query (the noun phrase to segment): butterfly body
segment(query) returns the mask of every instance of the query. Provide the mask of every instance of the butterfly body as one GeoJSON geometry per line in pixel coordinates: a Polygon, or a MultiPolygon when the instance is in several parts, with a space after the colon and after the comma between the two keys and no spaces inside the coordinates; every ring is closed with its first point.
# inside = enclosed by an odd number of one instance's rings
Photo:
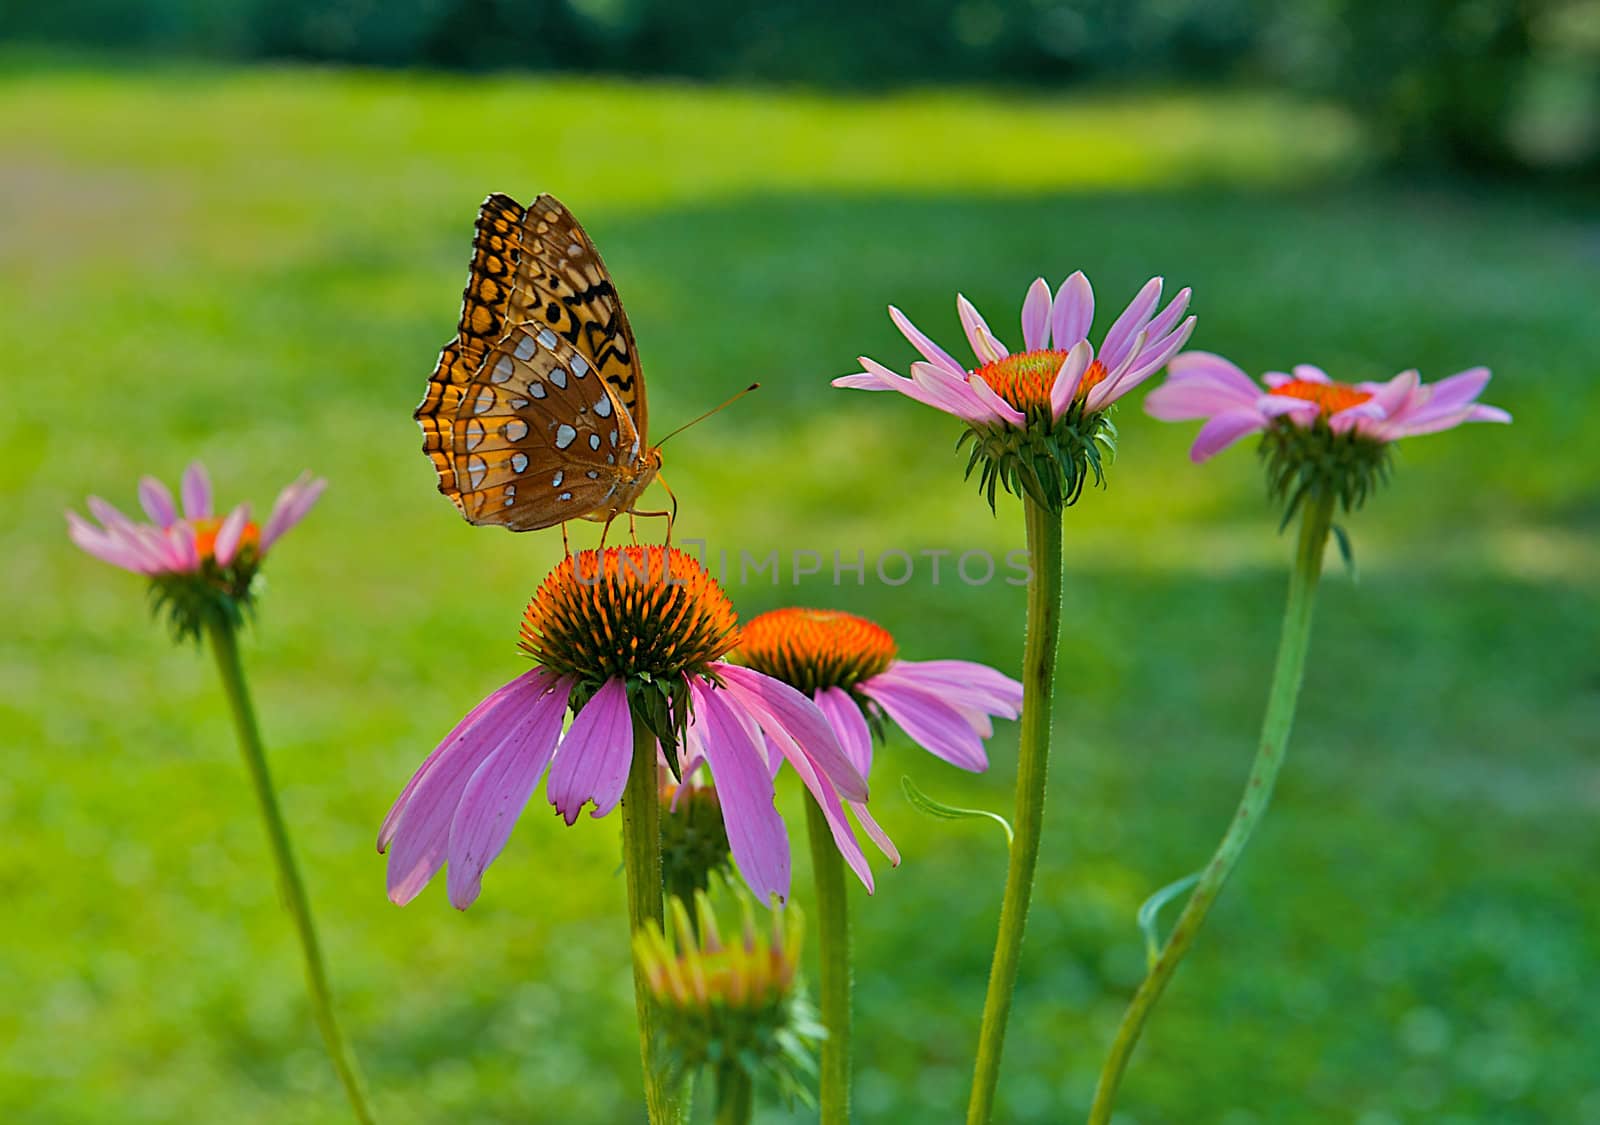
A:
{"type": "Polygon", "coordinates": [[[612,280],[591,240],[568,210],[551,196],[541,195],[527,208],[499,193],[484,201],[476,223],[473,258],[456,338],[446,344],[415,415],[424,433],[423,447],[439,476],[439,487],[469,522],[525,532],[580,518],[606,522],[631,511],[660,468],[660,452],[645,441],[646,400],[632,333],[612,280]]]}

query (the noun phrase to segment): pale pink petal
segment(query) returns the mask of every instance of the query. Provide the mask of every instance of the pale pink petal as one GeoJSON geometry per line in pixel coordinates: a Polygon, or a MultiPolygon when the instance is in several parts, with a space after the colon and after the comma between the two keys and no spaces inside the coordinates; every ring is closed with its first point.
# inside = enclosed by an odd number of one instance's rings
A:
{"type": "Polygon", "coordinates": [[[546,790],[549,801],[571,826],[578,818],[586,801],[594,801],[593,817],[603,816],[616,806],[625,788],[633,757],[632,725],[625,680],[614,678],[606,682],[576,716],[561,744],[550,772],[546,790]]]}
{"type": "Polygon", "coordinates": [[[987,423],[1006,416],[1006,412],[1017,413],[991,393],[985,396],[986,385],[980,390],[978,385],[981,381],[974,377],[971,382],[953,377],[932,364],[917,360],[911,366],[911,378],[918,391],[908,393],[937,408],[969,422],[987,423]]]}
{"type": "Polygon", "coordinates": [[[775,790],[760,750],[730,706],[720,698],[721,693],[697,680],[690,681],[693,702],[702,726],[702,741],[717,791],[733,858],[752,893],[765,904],[775,893],[781,901],[787,899],[790,881],[790,854],[786,829],[775,805],[775,790]]]}
{"type": "Polygon", "coordinates": [[[1282,372],[1270,371],[1263,374],[1261,382],[1269,388],[1274,389],[1295,381],[1293,376],[1282,372]]]}
{"type": "Polygon", "coordinates": [[[845,690],[837,687],[829,687],[816,692],[815,699],[818,707],[834,731],[845,754],[864,779],[868,777],[872,761],[873,745],[870,729],[858,705],[845,690]]]}
{"type": "Polygon", "coordinates": [[[1258,410],[1228,410],[1215,415],[1202,427],[1191,449],[1191,459],[1195,462],[1202,462],[1250,433],[1263,429],[1267,422],[1258,410]]]}
{"type": "Polygon", "coordinates": [[[380,853],[393,847],[388,862],[388,895],[400,906],[414,898],[439,869],[447,856],[450,827],[461,795],[476,768],[502,743],[506,734],[534,703],[553,693],[564,711],[572,684],[536,667],[494,692],[464,717],[410,778],[381,825],[377,842],[380,853]]]}
{"type": "Polygon", "coordinates": [[[1487,422],[1508,424],[1513,420],[1512,415],[1506,410],[1486,404],[1475,404],[1470,409],[1466,421],[1473,422],[1487,422]]]}
{"type": "Polygon", "coordinates": [[[710,667],[744,706],[770,734],[776,727],[786,732],[846,799],[867,800],[868,786],[863,776],[843,750],[835,733],[813,701],[789,685],[749,668],[722,663],[712,663],[710,667]]]}
{"type": "Polygon", "coordinates": [[[980,363],[989,363],[1004,357],[1009,351],[994,335],[974,306],[962,295],[958,294],[957,301],[958,314],[970,344],[980,363]]]}
{"type": "Polygon", "coordinates": [[[85,552],[108,564],[137,573],[148,573],[147,568],[140,553],[131,543],[117,539],[104,530],[94,527],[75,512],[66,511],[66,517],[72,542],[85,552]]]}
{"type": "Polygon", "coordinates": [[[113,505],[97,496],[92,495],[86,498],[86,504],[93,516],[108,530],[131,529],[134,525],[131,520],[113,505]]]}
{"type": "Polygon", "coordinates": [[[915,326],[897,307],[890,305],[889,310],[890,316],[895,325],[918,352],[931,362],[958,376],[964,376],[966,369],[953,357],[919,330],[915,326]]]}
{"type": "Polygon", "coordinates": [[[1296,380],[1326,384],[1332,381],[1325,371],[1319,367],[1307,364],[1298,364],[1293,367],[1293,378],[1296,380]]]}
{"type": "Polygon", "coordinates": [[[1480,366],[1466,370],[1441,380],[1429,386],[1431,393],[1425,405],[1428,409],[1453,410],[1473,402],[1484,389],[1491,377],[1489,368],[1480,366]]]}
{"type": "MultiPolygon", "coordinates": [[[[447,893],[453,906],[464,911],[479,897],[483,872],[502,851],[555,750],[566,710],[568,693],[558,691],[545,694],[524,709],[495,750],[476,767],[462,791],[450,823],[448,841],[447,893]]],[[[402,822],[402,840],[408,826],[402,822]]]]}
{"type": "Polygon", "coordinates": [[[860,691],[884,708],[888,715],[914,741],[937,756],[961,768],[976,772],[986,769],[988,764],[983,744],[959,711],[934,695],[899,683],[885,683],[879,678],[859,684],[860,691]]]}
{"type": "Polygon", "coordinates": [[[1000,420],[1019,428],[1026,425],[1026,416],[1008,403],[995,392],[981,375],[974,374],[969,377],[969,386],[978,400],[985,409],[1000,420]]]}
{"type": "Polygon", "coordinates": [[[153,541],[159,539],[168,561],[168,568],[175,572],[190,573],[198,570],[201,562],[192,529],[180,522],[162,533],[151,528],[138,528],[140,532],[148,533],[153,541]]]}
{"type": "MultiPolygon", "coordinates": [[[[1361,405],[1366,407],[1379,418],[1388,418],[1394,416],[1398,409],[1411,398],[1420,385],[1420,377],[1417,371],[1410,370],[1398,374],[1382,386],[1369,402],[1361,405]]],[[[1342,411],[1338,414],[1348,413],[1351,411],[1342,411]]],[[[1335,420],[1340,415],[1334,414],[1335,420]]]]}
{"type": "Polygon", "coordinates": [[[870,893],[874,890],[873,878],[867,861],[850,825],[837,790],[793,740],[782,730],[769,728],[768,736],[781,757],[791,764],[824,815],[837,850],[870,893]]]}
{"type": "Polygon", "coordinates": [[[973,708],[985,713],[1015,719],[1020,713],[1023,691],[1021,683],[982,665],[959,661],[921,662],[898,661],[865,683],[898,683],[938,696],[958,708],[973,708]]]}
{"type": "Polygon", "coordinates": [[[850,802],[849,806],[867,835],[891,863],[892,866],[898,867],[901,861],[900,853],[888,835],[877,823],[870,813],[865,803],[850,802]]]}
{"type": "Polygon", "coordinates": [[[1208,377],[1183,377],[1176,369],[1178,362],[1195,352],[1174,358],[1167,380],[1144,398],[1144,408],[1148,414],[1160,420],[1173,422],[1207,418],[1224,411],[1250,409],[1261,399],[1274,396],[1262,396],[1260,389],[1246,379],[1244,385],[1208,377]]]}
{"type": "Polygon", "coordinates": [[[1179,291],[1165,309],[1150,322],[1145,331],[1152,347],[1160,347],[1164,337],[1174,329],[1182,319],[1192,295],[1192,291],[1188,286],[1179,291]]]}
{"type": "Polygon", "coordinates": [[[1094,309],[1094,296],[1091,284],[1081,271],[1076,271],[1063,282],[1056,295],[1052,311],[1052,332],[1053,346],[1059,350],[1067,350],[1086,338],[1093,321],[1094,309]]]}
{"type": "Polygon", "coordinates": [[[181,491],[185,518],[192,520],[209,518],[213,515],[212,504],[212,489],[208,474],[202,464],[197,461],[190,464],[183,474],[181,485],[181,491]]]}
{"type": "Polygon", "coordinates": [[[152,476],[146,475],[141,478],[138,487],[138,493],[142,507],[151,520],[161,528],[170,527],[177,519],[177,512],[171,493],[165,484],[152,476]]]}
{"type": "Polygon", "coordinates": [[[215,539],[213,556],[218,566],[225,568],[232,562],[249,517],[249,505],[241,504],[232,510],[219,528],[215,539]]]}
{"type": "Polygon", "coordinates": [[[1139,386],[1168,362],[1188,340],[1196,324],[1196,318],[1190,316],[1176,331],[1169,333],[1163,340],[1155,340],[1152,335],[1151,342],[1137,351],[1133,362],[1117,382],[1113,394],[1114,398],[1121,398],[1139,386]]]}
{"type": "Polygon", "coordinates": [[[1147,282],[1107,332],[1099,352],[1100,361],[1109,369],[1120,366],[1135,348],[1134,342],[1150,321],[1161,294],[1163,282],[1162,277],[1154,277],[1147,282]]]}
{"type": "Polygon", "coordinates": [[[1141,333],[1127,349],[1124,357],[1119,365],[1110,371],[1106,377],[1089,390],[1085,396],[1085,409],[1089,411],[1098,411],[1112,404],[1120,396],[1122,383],[1126,375],[1136,361],[1145,344],[1145,334],[1141,333]]]}
{"type": "Polygon", "coordinates": [[[316,503],[327,487],[327,481],[322,478],[314,478],[307,472],[281,491],[261,535],[258,550],[263,557],[273,544],[302,520],[316,503]]]}
{"type": "Polygon", "coordinates": [[[1069,410],[1076,396],[1084,374],[1093,359],[1093,349],[1087,340],[1081,339],[1071,347],[1052,385],[1051,398],[1052,417],[1059,419],[1069,410]]]}
{"type": "Polygon", "coordinates": [[[1025,350],[1032,351],[1048,348],[1050,344],[1050,327],[1052,300],[1050,286],[1041,276],[1029,287],[1023,306],[1021,320],[1025,350]]]}
{"type": "Polygon", "coordinates": [[[1255,408],[1268,418],[1284,415],[1302,415],[1302,421],[1307,423],[1322,411],[1320,405],[1313,401],[1288,395],[1268,394],[1260,395],[1254,404],[1255,408]]]}

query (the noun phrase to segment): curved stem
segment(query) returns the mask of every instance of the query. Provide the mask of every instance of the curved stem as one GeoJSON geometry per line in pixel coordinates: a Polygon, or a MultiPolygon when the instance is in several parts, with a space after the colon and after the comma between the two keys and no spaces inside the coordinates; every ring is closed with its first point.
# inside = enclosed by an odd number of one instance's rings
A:
{"type": "Polygon", "coordinates": [[[1025,498],[1023,502],[1031,573],[1028,588],[1027,626],[1023,664],[1024,698],[1020,726],[1014,831],[997,939],[983,1015],[967,1120],[968,1125],[985,1125],[991,1119],[1008,1017],[1013,995],[1040,842],[1051,729],[1055,663],[1060,619],[1062,572],[1062,516],[1025,498]]]}
{"type": "Polygon", "coordinates": [[[808,795],[806,802],[808,829],[819,931],[819,979],[821,1020],[828,1033],[821,1047],[820,1125],[848,1125],[850,1118],[851,1080],[851,944],[843,860],[834,842],[823,809],[808,795]]]}
{"type": "MultiPolygon", "coordinates": [[[[634,756],[621,804],[623,827],[623,844],[630,936],[652,921],[659,926],[664,922],[662,871],[660,843],[660,809],[655,736],[636,716],[633,721],[634,756]]],[[[674,1125],[681,1120],[680,1099],[657,1057],[657,1009],[642,970],[635,959],[634,974],[635,998],[648,1119],[651,1125],[674,1125]]]]}
{"type": "Polygon", "coordinates": [[[374,1121],[357,1061],[337,1022],[331,991],[307,894],[294,858],[287,827],[279,807],[245,679],[234,627],[220,619],[207,624],[212,650],[232,712],[238,737],[269,839],[284,899],[293,919],[301,945],[312,1010],[330,1056],[357,1120],[367,1125],[374,1121]]]}
{"type": "Polygon", "coordinates": [[[1238,809],[1164,946],[1130,1002],[1101,1072],[1089,1117],[1090,1125],[1109,1123],[1119,1083],[1147,1019],[1196,936],[1214,902],[1266,810],[1287,745],[1303,675],[1317,586],[1333,514],[1333,496],[1310,497],[1304,510],[1295,564],[1291,577],[1278,654],[1264,719],[1259,747],[1238,809]]]}

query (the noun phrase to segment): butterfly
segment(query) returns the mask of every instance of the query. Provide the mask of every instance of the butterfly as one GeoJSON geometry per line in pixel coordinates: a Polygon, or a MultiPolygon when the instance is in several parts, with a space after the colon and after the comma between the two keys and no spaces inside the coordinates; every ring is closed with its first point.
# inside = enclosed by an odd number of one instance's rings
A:
{"type": "Polygon", "coordinates": [[[497,524],[514,531],[534,530],[580,518],[609,523],[620,514],[631,512],[661,466],[660,449],[647,445],[645,388],[633,335],[613,282],[590,238],[565,205],[546,193],[526,207],[498,192],[484,200],[476,221],[471,265],[456,338],[445,345],[415,416],[424,434],[423,448],[439,476],[438,488],[472,524],[497,524]]]}

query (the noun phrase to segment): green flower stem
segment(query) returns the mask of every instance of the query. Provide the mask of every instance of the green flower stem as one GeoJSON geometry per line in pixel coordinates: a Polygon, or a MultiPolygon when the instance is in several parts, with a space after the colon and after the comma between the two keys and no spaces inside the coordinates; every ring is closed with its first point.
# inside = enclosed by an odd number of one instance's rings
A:
{"type": "Polygon", "coordinates": [[[287,828],[279,806],[245,679],[234,626],[214,617],[207,626],[217,666],[233,715],[238,737],[267,831],[282,891],[300,939],[311,1005],[327,1049],[357,1120],[367,1125],[374,1121],[357,1061],[336,1020],[331,989],[323,961],[309,900],[295,861],[287,828]]]}
{"type": "MultiPolygon", "coordinates": [[[[622,800],[623,844],[630,936],[651,922],[663,926],[664,914],[660,832],[660,808],[656,740],[647,726],[634,715],[634,757],[622,800]]],[[[653,1125],[676,1125],[682,1118],[680,1095],[658,1059],[657,1008],[643,972],[635,958],[634,983],[648,1121],[653,1125]]]]}
{"type": "Polygon", "coordinates": [[[748,1125],[753,1120],[754,1106],[753,1086],[750,1075],[734,1062],[718,1069],[717,1095],[718,1103],[714,1125],[748,1125]]]}
{"type": "Polygon", "coordinates": [[[820,805],[808,795],[805,801],[819,931],[820,993],[821,1020],[828,1033],[821,1047],[820,1125],[848,1125],[850,1118],[851,1080],[851,944],[844,864],[820,805]]]}
{"type": "Polygon", "coordinates": [[[1103,1125],[1110,1121],[1119,1083],[1148,1017],[1198,933],[1210,909],[1267,808],[1289,738],[1302,679],[1313,614],[1315,595],[1332,520],[1334,497],[1331,493],[1306,498],[1294,569],[1292,573],[1274,676],[1269,694],[1258,751],[1236,813],[1168,938],[1126,1011],[1101,1072],[1089,1117],[1090,1125],[1103,1125]]]}
{"type": "Polygon", "coordinates": [[[1040,843],[1051,729],[1054,674],[1060,619],[1062,578],[1062,515],[1025,497],[1023,503],[1031,572],[1028,587],[1028,606],[1023,668],[1024,698],[1021,717],[1014,831],[997,939],[983,1015],[967,1120],[968,1125],[987,1125],[992,1115],[1006,1028],[1012,1001],[1040,843]]]}

